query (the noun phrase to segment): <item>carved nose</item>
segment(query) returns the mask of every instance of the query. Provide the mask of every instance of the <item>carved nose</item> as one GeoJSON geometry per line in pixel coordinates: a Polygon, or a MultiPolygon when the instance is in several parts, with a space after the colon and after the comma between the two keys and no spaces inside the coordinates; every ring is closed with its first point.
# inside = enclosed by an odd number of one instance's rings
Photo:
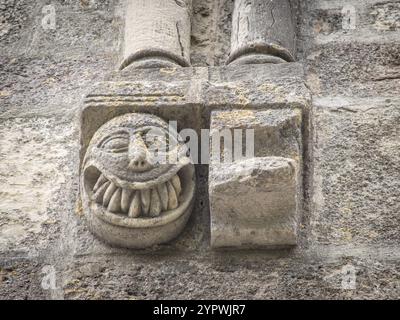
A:
{"type": "Polygon", "coordinates": [[[129,163],[129,168],[130,170],[140,172],[145,171],[151,168],[151,165],[147,159],[147,157],[145,152],[141,152],[139,153],[138,153],[134,156],[131,159],[129,163]]]}
{"type": "Polygon", "coordinates": [[[142,138],[137,136],[130,142],[129,149],[129,164],[128,166],[130,170],[137,172],[142,172],[148,170],[152,167],[151,163],[149,162],[147,149],[145,144],[142,138]]]}

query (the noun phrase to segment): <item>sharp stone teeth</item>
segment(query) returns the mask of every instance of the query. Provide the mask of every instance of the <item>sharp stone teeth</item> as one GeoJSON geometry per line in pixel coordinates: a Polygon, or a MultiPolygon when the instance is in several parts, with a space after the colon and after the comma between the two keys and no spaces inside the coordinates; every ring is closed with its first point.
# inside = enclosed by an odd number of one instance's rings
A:
{"type": "Polygon", "coordinates": [[[182,190],[181,185],[181,183],[180,179],[178,175],[175,175],[171,180],[171,182],[176,192],[176,196],[179,197],[179,194],[180,196],[182,190]]]}
{"type": "Polygon", "coordinates": [[[146,215],[148,215],[150,208],[151,194],[149,189],[145,189],[147,190],[141,190],[140,195],[141,193],[141,198],[143,214],[146,215]]]}
{"type": "Polygon", "coordinates": [[[168,181],[167,184],[169,200],[168,205],[168,210],[176,209],[178,206],[178,202],[175,190],[171,182],[168,181]]]}
{"type": "Polygon", "coordinates": [[[96,203],[102,204],[104,196],[105,193],[110,184],[110,182],[108,181],[106,182],[98,188],[96,192],[94,193],[93,198],[96,203]]]}
{"type": "Polygon", "coordinates": [[[162,208],[161,202],[157,191],[156,189],[152,189],[151,192],[151,198],[150,211],[149,213],[151,217],[156,217],[160,215],[162,208]]]}
{"type": "Polygon", "coordinates": [[[173,176],[170,181],[161,184],[150,190],[151,189],[136,191],[129,189],[125,189],[119,188],[102,174],[101,173],[93,189],[93,200],[97,203],[102,204],[109,211],[115,213],[127,213],[130,218],[137,218],[142,214],[146,216],[157,217],[164,211],[176,209],[179,204],[178,198],[182,191],[181,181],[178,175],[173,176]]]}
{"type": "Polygon", "coordinates": [[[101,174],[96,183],[94,187],[93,188],[93,192],[96,192],[104,183],[108,182],[108,179],[102,174],[101,174]]]}
{"type": "Polygon", "coordinates": [[[163,183],[157,186],[157,188],[158,194],[160,198],[162,207],[163,212],[164,211],[168,210],[168,191],[166,183],[163,183]]]}
{"type": "Polygon", "coordinates": [[[116,190],[117,188],[115,184],[111,182],[111,184],[110,184],[105,192],[103,200],[103,203],[104,207],[108,207],[109,201],[110,203],[111,198],[116,190]]]}
{"type": "Polygon", "coordinates": [[[133,192],[133,190],[131,189],[122,189],[121,202],[121,208],[122,212],[127,213],[128,213],[130,207],[131,201],[131,196],[133,192]]]}
{"type": "Polygon", "coordinates": [[[122,193],[120,188],[117,188],[117,189],[112,196],[108,206],[108,211],[115,213],[117,213],[121,211],[121,193],[122,193]]]}
{"type": "Polygon", "coordinates": [[[141,192],[137,191],[134,196],[130,205],[128,216],[132,218],[136,218],[140,216],[141,212],[141,206],[140,193],[141,192]]]}

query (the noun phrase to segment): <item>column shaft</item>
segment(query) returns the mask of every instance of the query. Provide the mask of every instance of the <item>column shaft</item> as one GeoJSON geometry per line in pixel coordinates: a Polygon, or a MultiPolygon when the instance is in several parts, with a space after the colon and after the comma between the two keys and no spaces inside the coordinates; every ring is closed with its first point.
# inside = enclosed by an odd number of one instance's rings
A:
{"type": "Polygon", "coordinates": [[[233,20],[231,46],[231,52],[228,60],[228,64],[233,62],[241,64],[258,63],[279,63],[287,61],[294,61],[295,49],[295,27],[290,0],[236,0],[234,9],[233,20]]]}
{"type": "Polygon", "coordinates": [[[129,66],[135,68],[159,67],[174,66],[190,66],[190,39],[191,23],[190,18],[191,4],[191,0],[128,0],[128,4],[125,21],[125,33],[122,69],[129,66]]]}

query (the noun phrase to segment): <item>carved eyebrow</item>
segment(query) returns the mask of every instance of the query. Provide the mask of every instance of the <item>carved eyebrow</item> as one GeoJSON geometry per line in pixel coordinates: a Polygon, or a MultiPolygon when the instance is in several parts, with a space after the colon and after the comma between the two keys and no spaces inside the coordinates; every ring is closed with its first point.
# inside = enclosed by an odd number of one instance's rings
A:
{"type": "Polygon", "coordinates": [[[141,132],[139,133],[146,134],[150,132],[159,133],[161,133],[160,134],[168,136],[169,131],[164,128],[160,127],[150,126],[144,126],[137,128],[133,131],[136,133],[141,132]]]}
{"type": "Polygon", "coordinates": [[[108,135],[109,137],[115,135],[129,135],[129,133],[127,129],[119,129],[117,130],[112,132],[108,135]]]}
{"type": "Polygon", "coordinates": [[[105,137],[98,143],[98,147],[102,147],[105,143],[112,139],[117,138],[129,138],[129,134],[127,131],[123,130],[120,130],[113,132],[109,134],[105,137]]]}

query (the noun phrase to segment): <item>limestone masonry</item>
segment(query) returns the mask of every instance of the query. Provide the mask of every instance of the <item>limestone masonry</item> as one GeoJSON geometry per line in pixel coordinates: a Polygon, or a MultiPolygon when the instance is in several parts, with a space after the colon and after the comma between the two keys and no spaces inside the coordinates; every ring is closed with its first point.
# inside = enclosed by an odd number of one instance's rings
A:
{"type": "Polygon", "coordinates": [[[399,299],[400,293],[400,1],[396,0],[267,0],[0,0],[0,299],[399,299]]]}

